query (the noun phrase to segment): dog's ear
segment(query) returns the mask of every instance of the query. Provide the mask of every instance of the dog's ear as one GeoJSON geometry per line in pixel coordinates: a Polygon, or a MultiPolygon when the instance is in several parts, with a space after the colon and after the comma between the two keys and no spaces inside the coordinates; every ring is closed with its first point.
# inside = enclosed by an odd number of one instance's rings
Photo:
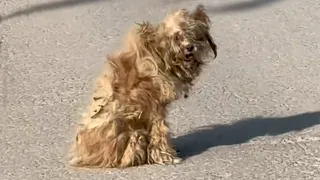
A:
{"type": "Polygon", "coordinates": [[[201,4],[197,6],[195,10],[191,13],[191,17],[196,20],[199,21],[200,21],[206,25],[207,26],[211,25],[210,24],[210,19],[205,11],[204,5],[201,5],[201,4]]]}
{"type": "Polygon", "coordinates": [[[210,46],[214,53],[214,58],[218,57],[217,56],[217,46],[214,41],[210,34],[207,32],[205,35],[206,38],[210,46]]]}
{"type": "Polygon", "coordinates": [[[134,23],[138,26],[137,29],[137,33],[133,36],[136,36],[135,43],[138,44],[139,44],[140,48],[148,48],[152,44],[154,44],[155,34],[156,31],[154,26],[151,23],[147,22],[143,22],[141,23],[134,23]]]}
{"type": "Polygon", "coordinates": [[[153,35],[155,31],[154,28],[151,23],[147,22],[143,22],[141,23],[136,23],[134,24],[138,25],[138,32],[141,38],[145,39],[145,40],[149,39],[149,37],[153,35]]]}
{"type": "Polygon", "coordinates": [[[218,57],[217,56],[217,46],[214,41],[212,37],[209,32],[211,22],[209,17],[205,11],[204,5],[198,5],[195,10],[191,13],[191,16],[194,20],[199,21],[204,25],[205,25],[205,37],[207,40],[210,46],[213,51],[215,56],[214,58],[218,57]]]}

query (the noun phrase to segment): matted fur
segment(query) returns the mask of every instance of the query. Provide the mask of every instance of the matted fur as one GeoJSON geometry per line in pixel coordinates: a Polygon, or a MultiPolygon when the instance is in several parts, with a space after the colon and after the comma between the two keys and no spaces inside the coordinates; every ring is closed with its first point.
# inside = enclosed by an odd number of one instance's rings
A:
{"type": "Polygon", "coordinates": [[[137,25],[129,32],[124,40],[124,48],[112,56],[108,56],[104,72],[98,78],[92,100],[87,112],[82,119],[82,125],[76,132],[76,139],[70,154],[70,163],[75,166],[104,167],[126,167],[147,164],[172,164],[180,162],[170,138],[168,125],[166,121],[166,106],[171,102],[187,92],[192,85],[192,80],[198,76],[207,54],[212,49],[216,57],[216,46],[209,33],[210,20],[204,11],[203,6],[198,6],[194,12],[189,12],[184,9],[174,11],[167,15],[159,25],[155,26],[147,22],[137,25]]]}

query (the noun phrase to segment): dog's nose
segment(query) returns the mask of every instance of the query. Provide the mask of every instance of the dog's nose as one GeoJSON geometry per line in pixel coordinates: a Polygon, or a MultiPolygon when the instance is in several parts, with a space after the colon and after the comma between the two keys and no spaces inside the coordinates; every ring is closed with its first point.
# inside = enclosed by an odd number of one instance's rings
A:
{"type": "Polygon", "coordinates": [[[194,50],[194,46],[192,45],[188,45],[186,48],[187,51],[192,52],[194,50]]]}

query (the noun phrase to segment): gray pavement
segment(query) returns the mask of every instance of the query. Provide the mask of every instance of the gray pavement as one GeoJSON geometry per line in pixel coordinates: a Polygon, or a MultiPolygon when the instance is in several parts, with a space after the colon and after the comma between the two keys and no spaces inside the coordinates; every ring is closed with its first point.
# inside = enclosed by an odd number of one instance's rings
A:
{"type": "Polygon", "coordinates": [[[72,179],[99,180],[123,179],[134,180],[203,180],[220,179],[235,180],[320,180],[320,175],[320,52],[320,3],[315,0],[226,0],[222,1],[214,0],[193,1],[189,0],[135,0],[81,0],[75,1],[41,0],[1,0],[0,5],[0,47],[0,180],[68,180],[72,179]],[[189,99],[175,102],[170,110],[169,120],[175,137],[175,142],[185,160],[182,164],[175,166],[150,165],[122,170],[104,169],[81,169],[69,167],[66,160],[66,153],[73,137],[73,129],[88,101],[92,82],[101,69],[106,54],[118,48],[120,39],[132,23],[144,20],[158,22],[169,9],[183,7],[193,9],[199,2],[206,5],[213,23],[213,33],[219,48],[218,57],[205,71],[194,88],[189,99]]]}

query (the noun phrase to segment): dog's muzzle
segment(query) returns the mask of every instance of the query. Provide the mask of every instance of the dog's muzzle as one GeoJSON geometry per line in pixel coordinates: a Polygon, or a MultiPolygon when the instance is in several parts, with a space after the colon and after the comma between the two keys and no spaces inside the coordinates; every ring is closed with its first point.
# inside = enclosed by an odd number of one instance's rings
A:
{"type": "Polygon", "coordinates": [[[187,46],[186,46],[184,50],[184,64],[185,68],[189,69],[193,69],[197,68],[198,64],[199,64],[196,58],[196,54],[195,54],[198,50],[199,48],[195,45],[191,44],[187,46]]]}
{"type": "Polygon", "coordinates": [[[194,53],[198,51],[198,47],[194,45],[190,44],[191,45],[186,46],[184,52],[185,57],[185,61],[189,62],[189,61],[193,60],[194,54],[194,53]]]}

